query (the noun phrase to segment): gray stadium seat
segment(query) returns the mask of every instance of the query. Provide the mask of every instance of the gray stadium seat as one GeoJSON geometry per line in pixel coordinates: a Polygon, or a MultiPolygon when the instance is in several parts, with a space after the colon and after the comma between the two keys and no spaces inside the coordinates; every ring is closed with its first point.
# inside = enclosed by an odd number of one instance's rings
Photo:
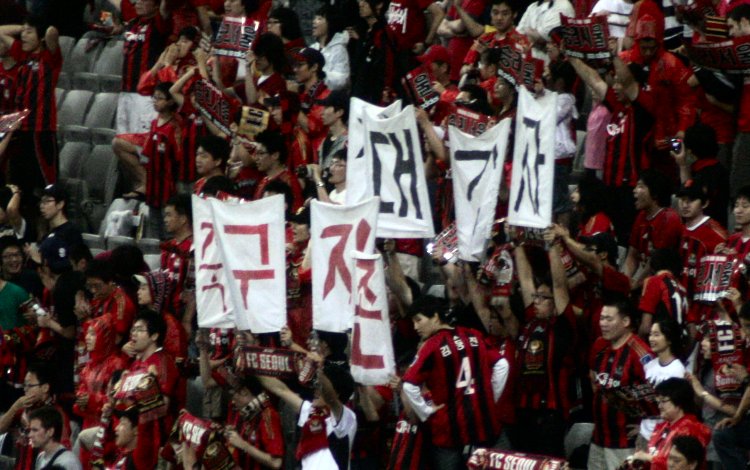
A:
{"type": "Polygon", "coordinates": [[[124,236],[111,236],[107,238],[107,249],[112,250],[120,246],[129,245],[135,245],[135,241],[133,238],[124,236]]]}
{"type": "Polygon", "coordinates": [[[144,254],[159,254],[161,251],[160,246],[161,240],[154,238],[141,238],[137,243],[138,246],[144,254]]]}
{"type": "Polygon", "coordinates": [[[124,41],[110,41],[103,47],[101,52],[93,64],[92,72],[97,74],[118,75],[122,75],[123,59],[124,61],[123,50],[124,41]]]}
{"type": "Polygon", "coordinates": [[[62,148],[59,155],[59,172],[61,178],[78,178],[79,176],[82,163],[87,160],[91,151],[91,147],[88,143],[82,142],[66,142],[62,148]]]}
{"type": "Polygon", "coordinates": [[[64,62],[70,59],[71,53],[75,45],[75,38],[68,36],[59,36],[58,41],[62,56],[64,62]]]}
{"type": "Polygon", "coordinates": [[[59,87],[55,89],[55,93],[56,105],[59,108],[62,102],[66,92],[66,90],[60,87],[59,87]]]}
{"type": "Polygon", "coordinates": [[[86,185],[88,198],[84,203],[84,209],[88,217],[91,229],[97,233],[102,220],[113,198],[118,175],[118,161],[112,150],[111,145],[97,145],[93,149],[89,157],[81,169],[80,174],[86,185]]]}
{"type": "Polygon", "coordinates": [[[90,133],[91,141],[92,145],[111,145],[112,141],[116,135],[116,131],[111,128],[91,128],[90,133]]]}
{"type": "Polygon", "coordinates": [[[144,254],[144,260],[151,270],[156,270],[160,269],[161,265],[161,254],[144,254]]]}
{"type": "Polygon", "coordinates": [[[67,125],[82,125],[91,100],[94,94],[90,91],[84,90],[71,90],[66,94],[61,107],[58,110],[58,126],[63,127],[67,125]]]}
{"type": "Polygon", "coordinates": [[[71,52],[68,60],[63,63],[63,71],[69,74],[74,74],[80,72],[85,72],[89,71],[94,60],[97,56],[99,50],[103,47],[102,43],[97,44],[89,43],[89,38],[83,37],[76,43],[71,52]],[[92,44],[93,46],[89,49],[92,44]]]}
{"type": "Polygon", "coordinates": [[[121,75],[99,74],[99,90],[102,92],[107,92],[120,93],[122,86],[122,79],[121,75]]]}
{"type": "Polygon", "coordinates": [[[98,93],[95,96],[91,106],[84,120],[84,126],[92,128],[110,128],[114,125],[114,120],[118,99],[118,94],[114,93],[98,93]]]}
{"type": "Polygon", "coordinates": [[[69,90],[73,88],[71,77],[68,73],[64,72],[61,72],[58,78],[57,87],[67,90],[69,90]]]}
{"type": "Polygon", "coordinates": [[[72,78],[72,88],[80,90],[87,90],[95,93],[99,91],[100,87],[99,82],[99,76],[96,74],[88,72],[77,72],[72,78]]]}
{"type": "Polygon", "coordinates": [[[99,234],[87,233],[82,233],[83,241],[91,250],[96,249],[104,250],[106,247],[106,242],[99,234]]]}

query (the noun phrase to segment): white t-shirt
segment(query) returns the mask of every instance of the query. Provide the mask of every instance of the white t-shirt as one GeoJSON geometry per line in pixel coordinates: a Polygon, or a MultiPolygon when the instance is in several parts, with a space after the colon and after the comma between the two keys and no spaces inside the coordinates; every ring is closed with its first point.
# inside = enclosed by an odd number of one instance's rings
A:
{"type": "MultiPolygon", "coordinates": [[[[349,408],[344,406],[341,418],[337,423],[333,415],[329,415],[326,419],[327,434],[330,442],[331,438],[338,439],[348,438],[349,453],[353,444],[357,428],[357,419],[355,413],[349,408]]],[[[345,469],[340,469],[334,458],[333,454],[329,448],[324,448],[310,454],[302,458],[301,464],[303,470],[347,470],[345,469]]],[[[312,403],[304,400],[299,413],[298,426],[303,427],[308,418],[312,408],[312,403]]]]}
{"type": "MultiPolygon", "coordinates": [[[[82,470],[82,466],[79,460],[74,453],[66,449],[55,458],[53,464],[61,467],[67,470],[82,470]]],[[[49,456],[46,452],[40,452],[36,460],[34,470],[40,470],[46,467],[52,460],[56,452],[52,452],[49,456]]],[[[63,447],[59,448],[63,450],[63,447]]]]}
{"type": "Polygon", "coordinates": [[[591,14],[602,14],[606,12],[609,29],[609,33],[611,37],[620,38],[624,37],[628,26],[633,8],[633,3],[629,3],[622,0],[599,0],[593,7],[591,14]]]}
{"type": "MultiPolygon", "coordinates": [[[[654,386],[669,378],[684,378],[686,370],[684,365],[678,358],[665,365],[660,364],[658,358],[654,358],[644,366],[645,378],[654,386]]],[[[659,419],[644,418],[641,422],[640,429],[640,434],[648,441],[655,428],[663,420],[659,419]]]]}
{"type": "Polygon", "coordinates": [[[332,202],[336,204],[345,205],[346,203],[346,189],[339,191],[337,189],[333,189],[329,194],[329,198],[332,202]]]}

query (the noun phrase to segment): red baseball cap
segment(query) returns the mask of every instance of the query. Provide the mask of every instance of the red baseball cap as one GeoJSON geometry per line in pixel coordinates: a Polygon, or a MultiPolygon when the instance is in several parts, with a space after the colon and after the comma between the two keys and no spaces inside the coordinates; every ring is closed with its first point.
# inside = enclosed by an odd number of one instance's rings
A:
{"type": "Polygon", "coordinates": [[[430,47],[425,53],[418,57],[418,59],[421,63],[428,64],[433,62],[437,62],[450,63],[450,55],[448,50],[444,46],[438,45],[434,45],[430,47]]]}

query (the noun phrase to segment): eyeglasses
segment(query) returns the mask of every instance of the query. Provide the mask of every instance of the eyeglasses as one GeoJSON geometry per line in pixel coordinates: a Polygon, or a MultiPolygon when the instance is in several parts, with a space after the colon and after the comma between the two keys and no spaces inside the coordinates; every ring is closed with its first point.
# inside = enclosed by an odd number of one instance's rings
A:
{"type": "Polygon", "coordinates": [[[41,383],[38,383],[34,384],[24,384],[22,389],[26,391],[31,389],[32,388],[37,387],[42,385],[41,383]]]}
{"type": "Polygon", "coordinates": [[[550,300],[554,298],[553,296],[549,295],[536,294],[532,294],[532,299],[536,301],[537,300],[541,301],[546,300],[550,300]]]}
{"type": "Polygon", "coordinates": [[[148,331],[147,327],[146,327],[140,326],[142,327],[132,327],[130,331],[132,333],[146,332],[148,331]]]}
{"type": "Polygon", "coordinates": [[[12,259],[18,259],[22,258],[22,254],[20,253],[8,253],[10,254],[6,254],[2,255],[2,259],[7,259],[5,260],[12,259]]]}
{"type": "Polygon", "coordinates": [[[666,397],[661,397],[656,399],[658,405],[659,404],[665,404],[671,402],[671,399],[666,397]]]}

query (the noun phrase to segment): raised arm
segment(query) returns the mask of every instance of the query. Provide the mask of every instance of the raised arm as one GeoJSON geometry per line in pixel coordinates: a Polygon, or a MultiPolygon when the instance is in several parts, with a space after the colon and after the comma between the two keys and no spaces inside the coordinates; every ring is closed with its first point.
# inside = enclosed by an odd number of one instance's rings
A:
{"type": "Polygon", "coordinates": [[[280,398],[293,408],[298,413],[303,403],[303,399],[298,395],[289,389],[288,386],[278,379],[273,377],[261,376],[257,376],[263,387],[270,393],[280,398]]]}
{"type": "Polygon", "coordinates": [[[56,52],[59,48],[59,31],[53,26],[49,26],[46,31],[44,39],[46,48],[52,53],[56,52]]]}
{"type": "Polygon", "coordinates": [[[514,251],[514,257],[516,265],[516,270],[519,281],[524,307],[526,307],[533,304],[534,295],[536,291],[533,278],[533,272],[525,251],[524,246],[518,246],[514,251]]]}
{"type": "Polygon", "coordinates": [[[567,307],[570,301],[570,297],[568,288],[567,277],[561,257],[562,249],[562,241],[555,235],[555,231],[551,227],[545,234],[545,239],[550,239],[551,245],[548,255],[550,263],[550,268],[553,287],[553,294],[557,315],[562,314],[567,307]]]}
{"type": "Polygon", "coordinates": [[[593,91],[598,99],[603,99],[607,92],[608,87],[606,83],[595,70],[578,58],[568,57],[568,61],[573,67],[578,75],[593,91]]]}

